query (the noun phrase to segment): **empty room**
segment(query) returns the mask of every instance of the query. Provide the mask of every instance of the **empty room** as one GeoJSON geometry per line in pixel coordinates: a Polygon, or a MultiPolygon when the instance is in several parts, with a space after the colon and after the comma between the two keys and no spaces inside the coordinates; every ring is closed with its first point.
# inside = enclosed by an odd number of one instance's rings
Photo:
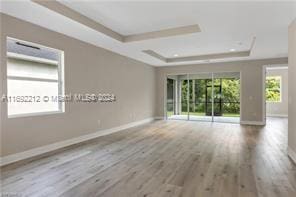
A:
{"type": "Polygon", "coordinates": [[[48,0],[0,0],[0,77],[0,192],[3,197],[180,197],[296,197],[296,1],[150,1],[48,0]]]}

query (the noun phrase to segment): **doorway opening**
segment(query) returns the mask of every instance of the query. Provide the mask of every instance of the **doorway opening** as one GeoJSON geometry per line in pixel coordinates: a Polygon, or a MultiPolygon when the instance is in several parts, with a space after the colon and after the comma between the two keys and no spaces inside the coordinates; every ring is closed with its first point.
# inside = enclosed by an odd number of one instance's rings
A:
{"type": "Polygon", "coordinates": [[[240,72],[228,72],[226,73],[203,73],[179,75],[167,75],[167,96],[166,115],[167,119],[184,120],[189,120],[217,122],[223,122],[240,123],[240,72]]]}
{"type": "Polygon", "coordinates": [[[266,117],[288,118],[288,69],[287,65],[282,65],[280,66],[266,66],[265,69],[265,79],[264,83],[265,87],[265,95],[264,99],[265,105],[265,113],[266,117]]]}

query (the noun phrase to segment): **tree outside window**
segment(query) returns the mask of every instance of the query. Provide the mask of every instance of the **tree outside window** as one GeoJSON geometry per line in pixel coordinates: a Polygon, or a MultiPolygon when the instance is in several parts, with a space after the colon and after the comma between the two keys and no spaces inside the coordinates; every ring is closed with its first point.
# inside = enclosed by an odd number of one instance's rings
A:
{"type": "Polygon", "coordinates": [[[266,101],[269,102],[281,102],[281,77],[279,76],[269,76],[267,77],[266,78],[266,101]]]}

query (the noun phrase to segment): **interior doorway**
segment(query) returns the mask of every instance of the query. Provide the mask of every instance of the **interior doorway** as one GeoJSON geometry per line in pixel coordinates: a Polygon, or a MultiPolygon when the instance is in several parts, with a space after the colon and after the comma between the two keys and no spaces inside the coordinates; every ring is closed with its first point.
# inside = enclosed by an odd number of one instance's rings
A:
{"type": "Polygon", "coordinates": [[[265,69],[265,95],[264,99],[265,105],[265,113],[266,117],[288,118],[288,69],[287,65],[282,65],[280,66],[266,66],[265,69]]]}
{"type": "Polygon", "coordinates": [[[219,122],[225,122],[240,123],[240,72],[228,72],[226,73],[203,73],[179,75],[167,75],[167,96],[166,115],[167,119],[188,120],[219,122]]]}

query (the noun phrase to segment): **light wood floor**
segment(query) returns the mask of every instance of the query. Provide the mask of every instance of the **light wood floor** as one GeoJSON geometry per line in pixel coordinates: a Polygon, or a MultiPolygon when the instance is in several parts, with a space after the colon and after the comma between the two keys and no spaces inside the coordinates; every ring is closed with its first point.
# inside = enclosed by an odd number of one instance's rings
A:
{"type": "Polygon", "coordinates": [[[35,160],[6,166],[2,168],[2,193],[14,196],[45,196],[90,197],[94,196],[115,197],[174,197],[178,196],[191,197],[254,197],[258,196],[271,197],[296,197],[296,167],[286,155],[287,143],[287,119],[269,119],[266,127],[242,126],[236,124],[214,123],[204,123],[189,121],[159,121],[113,134],[54,153],[35,160]]]}

